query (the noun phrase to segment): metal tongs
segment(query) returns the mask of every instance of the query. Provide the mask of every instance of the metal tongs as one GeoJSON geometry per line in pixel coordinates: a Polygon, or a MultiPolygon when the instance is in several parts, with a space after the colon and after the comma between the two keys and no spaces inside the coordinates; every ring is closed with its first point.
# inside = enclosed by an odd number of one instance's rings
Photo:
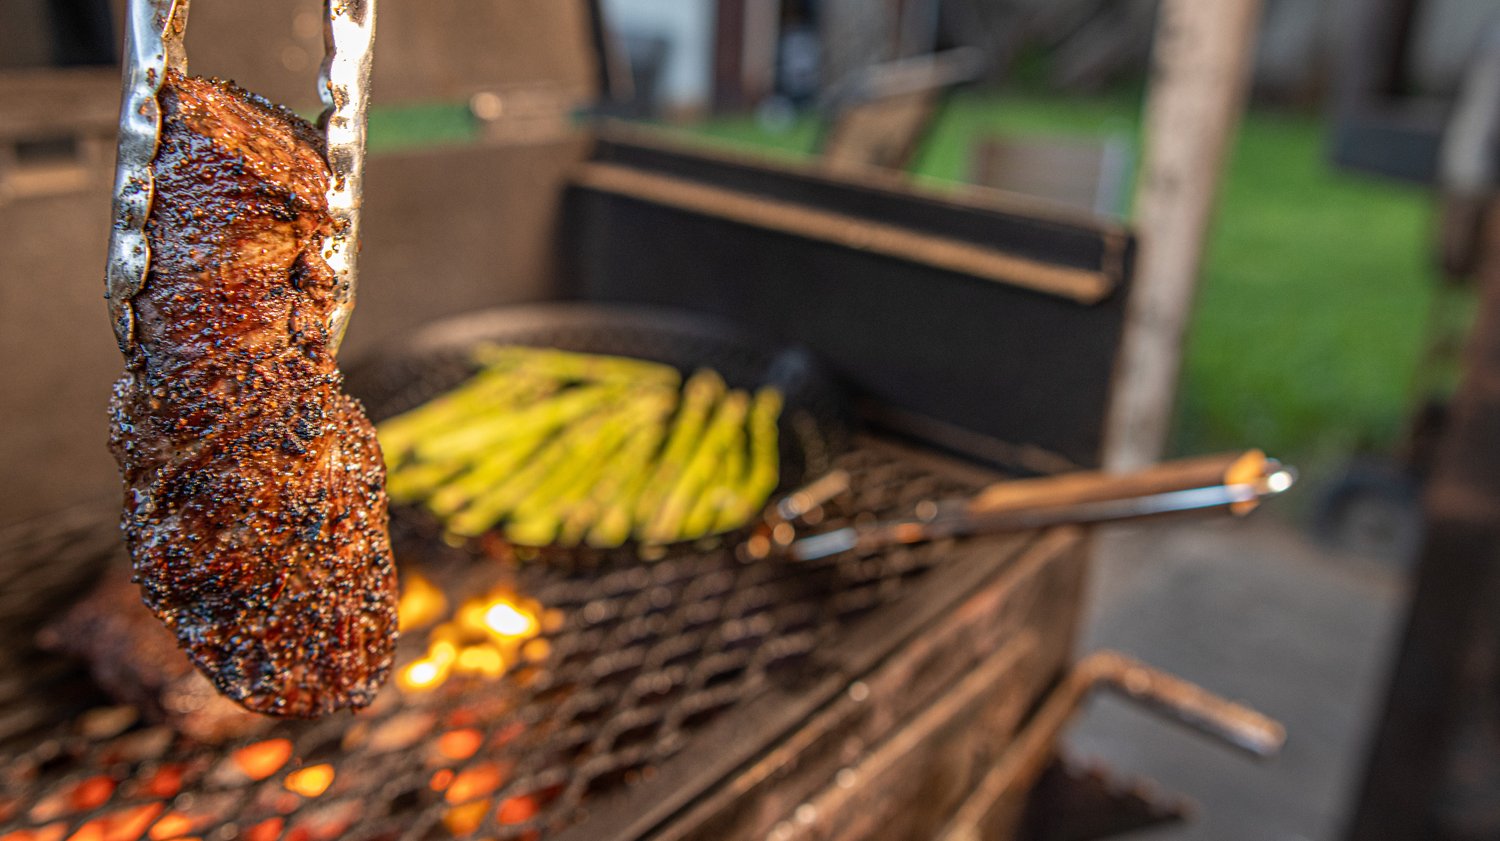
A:
{"type": "Polygon", "coordinates": [[[1053,525],[1095,523],[1145,518],[1178,512],[1221,510],[1237,515],[1249,514],[1263,499],[1283,493],[1296,482],[1296,471],[1255,449],[1247,452],[1172,461],[1130,474],[1082,473],[996,483],[968,498],[920,502],[910,518],[854,525],[799,538],[791,525],[848,488],[848,473],[832,473],[782,499],[769,513],[770,527],[756,544],[767,550],[779,545],[793,560],[810,561],[845,552],[870,552],[892,546],[926,542],[945,538],[1029,530],[1053,525]]]}
{"type": "MultiPolygon", "coordinates": [[[[161,117],[158,96],[167,71],[188,72],[184,42],[190,0],[128,0],[123,71],[123,89],[113,210],[114,216],[106,278],[106,295],[117,340],[123,353],[135,344],[132,298],[143,288],[151,257],[145,230],[154,192],[151,166],[160,138],[161,117]]],[[[375,21],[375,0],[325,0],[325,56],[317,85],[325,108],[319,120],[326,142],[326,155],[332,176],[326,198],[336,229],[322,244],[324,258],[337,277],[336,305],[329,322],[332,347],[338,348],[354,305],[369,82],[375,21]]]]}

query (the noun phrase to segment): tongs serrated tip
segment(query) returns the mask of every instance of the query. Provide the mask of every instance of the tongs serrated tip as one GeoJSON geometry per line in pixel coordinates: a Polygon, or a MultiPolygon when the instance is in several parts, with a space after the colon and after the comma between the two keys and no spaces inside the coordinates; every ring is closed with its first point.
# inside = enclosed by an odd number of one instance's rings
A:
{"type": "MultiPolygon", "coordinates": [[[[130,300],[142,290],[149,270],[151,255],[145,229],[155,191],[151,166],[160,141],[161,117],[158,97],[168,70],[187,73],[185,40],[189,0],[130,0],[127,12],[121,114],[106,285],[112,324],[122,353],[134,345],[134,315],[130,300]]],[[[329,322],[330,347],[338,349],[355,302],[368,96],[375,18],[375,0],[325,0],[325,58],[317,85],[325,109],[320,119],[331,177],[327,198],[335,229],[322,246],[323,255],[337,278],[336,305],[329,322]]]]}

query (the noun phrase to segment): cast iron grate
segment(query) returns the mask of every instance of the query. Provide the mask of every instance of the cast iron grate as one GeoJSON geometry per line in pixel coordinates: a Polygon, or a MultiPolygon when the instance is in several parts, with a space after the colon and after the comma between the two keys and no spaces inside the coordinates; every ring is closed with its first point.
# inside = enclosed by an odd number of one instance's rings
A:
{"type": "MultiPolygon", "coordinates": [[[[772,686],[790,688],[821,673],[816,651],[853,619],[883,610],[899,611],[905,585],[951,555],[951,545],[935,544],[806,564],[748,560],[731,545],[678,547],[647,563],[624,551],[514,564],[504,550],[446,547],[415,516],[399,516],[393,530],[405,571],[419,569],[454,601],[496,586],[534,601],[543,620],[540,635],[523,646],[502,678],[457,677],[426,693],[389,687],[368,711],[311,722],[277,723],[232,744],[206,745],[140,719],[133,708],[108,706],[79,679],[79,669],[29,651],[16,654],[0,694],[0,799],[0,841],[227,839],[540,839],[586,820],[592,799],[654,776],[663,761],[692,749],[695,732],[772,686]]],[[[907,512],[919,500],[971,490],[973,482],[868,442],[839,457],[858,490],[828,507],[827,528],[849,519],[907,512]]],[[[0,545],[1,587],[22,617],[44,605],[23,590],[45,591],[63,568],[88,571],[120,560],[112,528],[95,525],[0,545]]],[[[403,638],[400,662],[407,663],[425,651],[425,633],[403,638]]]]}

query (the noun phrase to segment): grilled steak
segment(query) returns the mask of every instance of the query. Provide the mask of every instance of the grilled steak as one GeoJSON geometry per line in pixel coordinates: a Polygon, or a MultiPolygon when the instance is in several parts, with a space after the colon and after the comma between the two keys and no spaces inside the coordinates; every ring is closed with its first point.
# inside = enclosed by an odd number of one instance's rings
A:
{"type": "Polygon", "coordinates": [[[137,330],[111,404],[111,444],[126,485],[122,526],[145,601],[219,690],[257,713],[305,717],[369,703],[390,670],[396,630],[396,577],[389,547],[383,465],[375,434],[358,403],[342,392],[329,332],[335,280],[317,248],[332,226],[325,199],[329,173],[316,132],[296,116],[229,84],[169,74],[161,88],[162,139],[153,164],[155,189],[147,230],[152,259],[144,287],[133,301],[137,330]]]}

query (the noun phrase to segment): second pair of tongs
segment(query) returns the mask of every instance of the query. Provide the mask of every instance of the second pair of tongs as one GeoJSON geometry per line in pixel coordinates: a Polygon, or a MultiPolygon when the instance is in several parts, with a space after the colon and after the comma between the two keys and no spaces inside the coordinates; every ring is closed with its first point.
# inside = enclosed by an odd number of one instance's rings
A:
{"type": "MultiPolygon", "coordinates": [[[[1296,471],[1256,450],[1170,462],[1130,474],[1085,473],[996,483],[969,498],[920,502],[911,518],[851,526],[796,539],[791,528],[780,529],[785,551],[793,560],[810,561],[845,552],[870,552],[896,545],[920,543],[944,538],[1027,530],[1055,525],[1096,523],[1146,518],[1178,512],[1220,510],[1241,516],[1256,508],[1262,499],[1280,494],[1295,484],[1296,471]]],[[[805,515],[813,503],[837,493],[836,473],[790,496],[773,509],[773,516],[786,522],[805,515]]]]}
{"type": "MultiPolygon", "coordinates": [[[[145,230],[154,192],[152,165],[160,139],[161,115],[158,96],[168,70],[187,74],[186,35],[189,0],[129,0],[123,66],[123,89],[112,226],[105,288],[115,332],[122,353],[134,345],[134,317],[131,301],[145,284],[151,256],[145,230]]],[[[326,108],[320,118],[331,176],[327,200],[336,227],[321,246],[324,258],[337,277],[337,303],[328,325],[335,349],[342,338],[355,301],[367,105],[375,20],[375,0],[325,0],[325,55],[318,81],[320,97],[326,108]]]]}

